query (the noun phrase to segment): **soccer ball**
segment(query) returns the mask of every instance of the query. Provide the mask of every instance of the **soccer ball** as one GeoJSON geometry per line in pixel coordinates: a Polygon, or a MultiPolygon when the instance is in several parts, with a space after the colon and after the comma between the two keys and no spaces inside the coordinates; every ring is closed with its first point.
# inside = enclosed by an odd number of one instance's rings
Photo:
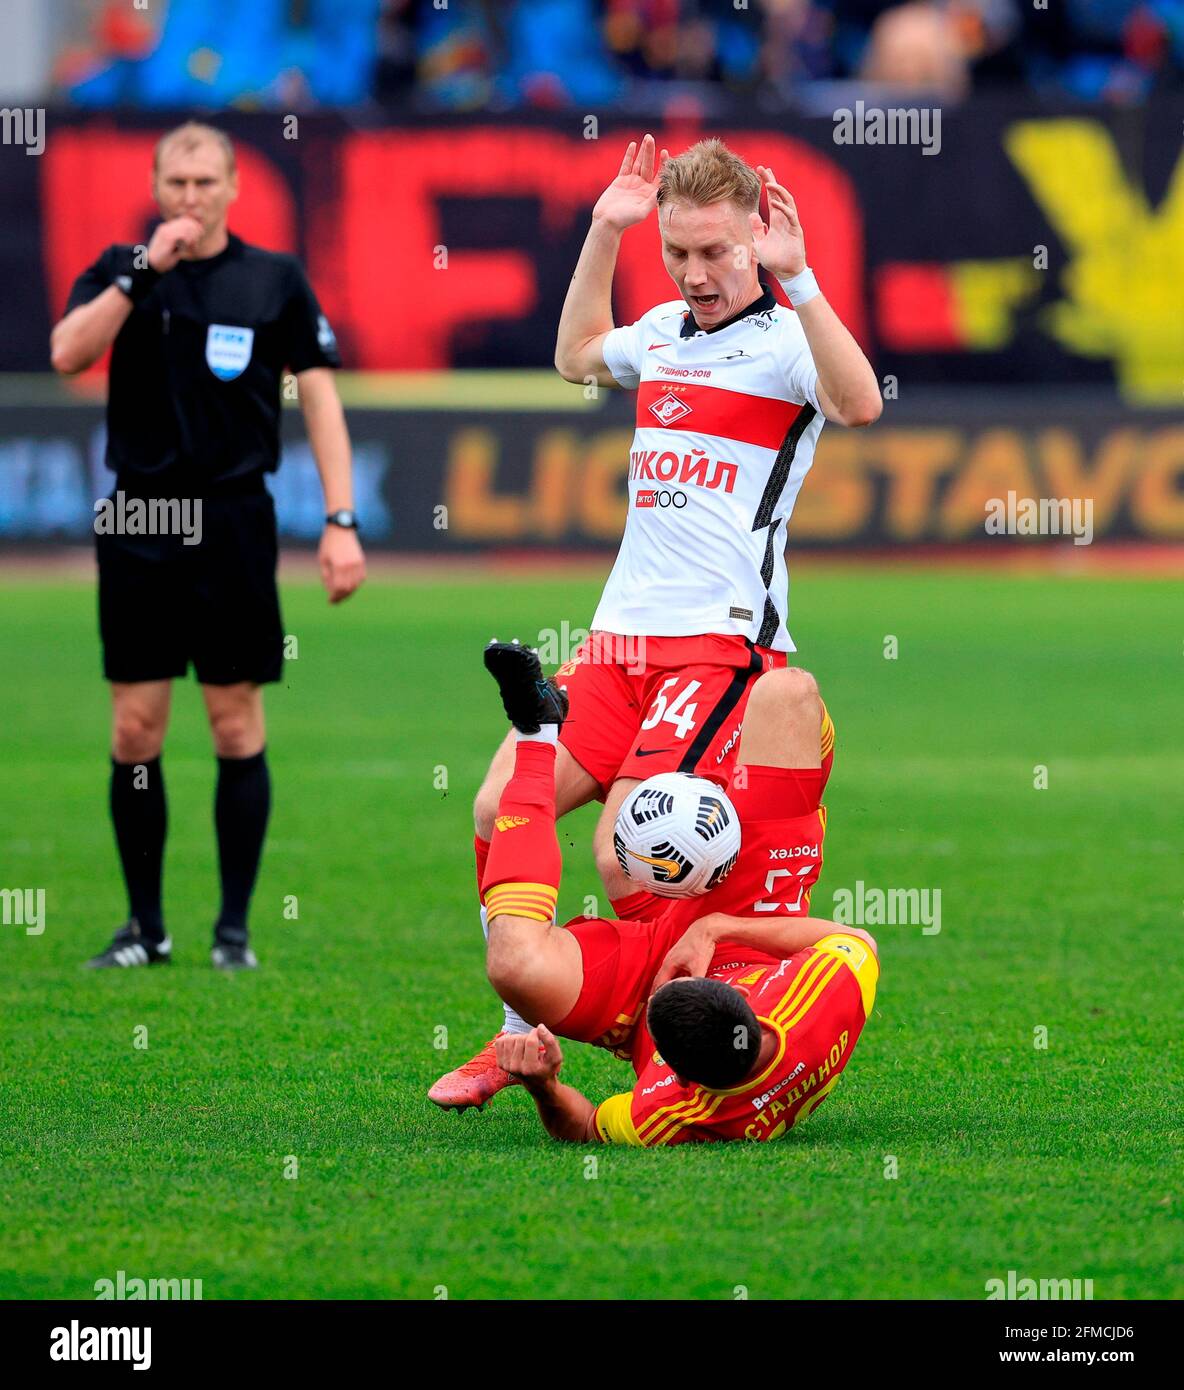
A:
{"type": "Polygon", "coordinates": [[[725,792],[713,782],[676,771],[653,776],[636,786],[618,811],[614,831],[614,848],[623,872],[641,887],[663,897],[680,898],[703,894],[724,880],[735,865],[742,840],[738,814],[725,792]]]}

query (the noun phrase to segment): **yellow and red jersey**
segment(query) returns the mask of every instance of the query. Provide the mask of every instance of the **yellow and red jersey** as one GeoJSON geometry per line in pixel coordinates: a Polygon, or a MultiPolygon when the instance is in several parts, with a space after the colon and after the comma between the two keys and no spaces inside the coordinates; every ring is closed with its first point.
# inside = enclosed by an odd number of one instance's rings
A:
{"type": "MultiPolygon", "coordinates": [[[[809,915],[811,891],[821,872],[826,821],[825,808],[819,807],[807,815],[771,820],[744,820],[744,792],[735,795],[743,826],[743,840],[737,864],[725,880],[703,896],[671,900],[655,919],[644,921],[574,918],[565,925],[582,949],[583,979],[579,999],[568,1016],[554,1026],[558,1035],[598,1045],[630,1061],[635,1057],[635,1029],[642,1023],[655,976],[670,949],[697,919],[714,912],[766,921],[809,915]]],[[[730,962],[781,965],[781,960],[755,950],[720,944],[713,959],[712,970],[730,962]]]]}
{"type": "Polygon", "coordinates": [[[875,955],[862,939],[839,932],[780,962],[743,948],[712,966],[707,975],[743,992],[762,1026],[776,1035],[777,1045],[771,1061],[754,1080],[721,1092],[696,1084],[682,1085],[657,1052],[642,1016],[636,1023],[632,1040],[637,1082],[632,1092],[611,1097],[597,1108],[594,1121],[601,1140],[649,1147],[690,1141],[765,1140],[778,1138],[811,1113],[836,1084],[851,1055],[873,1005],[879,970],[875,955]]]}

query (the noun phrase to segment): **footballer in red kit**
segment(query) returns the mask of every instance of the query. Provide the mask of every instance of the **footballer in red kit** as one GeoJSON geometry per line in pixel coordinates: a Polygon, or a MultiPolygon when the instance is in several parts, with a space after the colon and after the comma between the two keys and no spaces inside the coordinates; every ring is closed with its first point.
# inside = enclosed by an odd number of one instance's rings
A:
{"type": "Polygon", "coordinates": [[[488,975],[500,994],[534,1027],[496,1040],[498,1064],[528,1089],[551,1136],[575,1142],[620,1142],[648,1147],[687,1141],[764,1140],[782,1136],[830,1094],[849,1060],[873,1005],[879,970],[875,944],[869,934],[808,916],[809,894],[820,872],[826,820],[820,801],[822,703],[811,677],[800,671],[768,672],[754,686],[736,773],[728,790],[742,827],[741,851],[730,875],[706,894],[673,902],[649,921],[574,918],[562,928],[553,924],[562,862],[555,830],[555,758],[567,700],[555,681],[543,681],[537,655],[519,645],[493,643],[484,656],[517,731],[515,769],[503,795],[482,889],[489,920],[488,975]],[[557,1035],[606,1047],[631,1061],[638,1079],[632,1090],[596,1103],[557,1080],[563,1058],[557,1035]]]}

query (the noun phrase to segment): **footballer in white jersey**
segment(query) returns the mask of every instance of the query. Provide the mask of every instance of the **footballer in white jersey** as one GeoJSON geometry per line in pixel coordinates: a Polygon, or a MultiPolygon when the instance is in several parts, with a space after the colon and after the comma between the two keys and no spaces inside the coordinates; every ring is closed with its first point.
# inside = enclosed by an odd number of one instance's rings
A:
{"type": "Polygon", "coordinates": [[[818,375],[797,315],[766,290],[737,317],[704,331],[681,299],[657,306],[632,326],[613,329],[602,342],[603,359],[618,384],[637,391],[636,422],[628,475],[629,509],[621,548],[592,623],[593,630],[634,635],[734,634],[776,651],[795,650],[786,627],[787,576],[784,558],[785,530],[825,420],[817,396],[818,375]]]}
{"type": "MultiPolygon", "coordinates": [[[[556,673],[571,701],[555,764],[558,815],[598,798],[606,803],[593,841],[597,864],[617,916],[641,921],[657,915],[664,901],[636,889],[617,864],[611,833],[619,806],[640,779],[676,769],[727,783],[734,767],[747,695],[760,673],[788,663],[786,529],[824,420],[851,427],[871,424],[882,410],[877,378],[858,344],[827,302],[806,262],[804,235],[793,198],[767,166],[749,166],[718,140],[704,140],[673,160],[648,136],[629,145],[617,175],[600,198],[564,304],[554,362],[565,380],[637,390],[637,425],[629,464],[629,508],[623,543],[583,648],[556,673]],[[613,323],[611,285],[624,230],[647,221],[657,208],[662,260],[680,295],[625,328],[613,323]],[[781,285],[793,308],[783,306],[759,279],[759,267],[781,285]]],[[[482,1104],[514,1079],[498,1067],[494,1042],[432,1087],[428,1097],[446,1108],[482,1104]]],[[[478,883],[495,833],[498,801],[514,766],[514,741],[507,739],[496,754],[475,803],[478,883]]],[[[834,729],[826,718],[817,769],[833,756],[834,729]]],[[[526,1026],[507,1005],[505,1029],[526,1032],[526,1026]]]]}

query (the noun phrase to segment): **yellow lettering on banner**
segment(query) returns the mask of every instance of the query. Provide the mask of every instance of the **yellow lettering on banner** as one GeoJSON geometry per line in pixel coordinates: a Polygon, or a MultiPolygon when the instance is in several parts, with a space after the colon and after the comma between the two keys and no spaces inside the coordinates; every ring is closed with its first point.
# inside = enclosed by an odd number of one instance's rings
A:
{"type": "Polygon", "coordinates": [[[876,462],[888,478],[885,518],[886,526],[895,539],[912,540],[923,536],[931,529],[937,478],[957,465],[965,437],[957,430],[897,430],[873,437],[868,441],[876,462]]]}
{"type": "Polygon", "coordinates": [[[567,531],[570,515],[570,499],[577,446],[573,432],[566,430],[554,430],[543,433],[536,445],[532,490],[534,531],[540,538],[555,539],[567,531]]]}
{"type": "Polygon", "coordinates": [[[1177,427],[1156,431],[1146,440],[1142,452],[1142,467],[1131,496],[1131,514],[1136,526],[1146,535],[1159,538],[1184,538],[1184,429],[1177,427]]]}
{"type": "Polygon", "coordinates": [[[1072,259],[1061,278],[1065,296],[1044,317],[1052,337],[1077,354],[1113,360],[1120,386],[1130,398],[1148,401],[1180,401],[1180,364],[1184,357],[1184,158],[1179,159],[1158,211],[1151,211],[1145,191],[1128,180],[1112,136],[1099,121],[1082,118],[1020,121],[1005,132],[1004,146],[1072,259]]]}
{"type": "Polygon", "coordinates": [[[810,539],[826,540],[846,538],[860,533],[868,523],[874,502],[873,490],[863,460],[864,439],[857,432],[824,429],[819,439],[815,465],[797,500],[792,521],[792,534],[799,541],[810,539]]]}
{"type": "Polygon", "coordinates": [[[580,481],[580,512],[581,528],[586,535],[598,539],[618,541],[626,519],[627,499],[618,486],[620,478],[626,474],[629,466],[629,445],[633,435],[627,430],[605,431],[593,438],[585,454],[580,481]]]}
{"type": "Polygon", "coordinates": [[[1000,429],[985,432],[974,445],[963,467],[953,481],[940,509],[939,529],[942,536],[948,538],[985,537],[986,504],[989,498],[1005,497],[1010,489],[1020,497],[1037,497],[1022,437],[1014,430],[1000,429]]]}
{"type": "Polygon", "coordinates": [[[523,498],[511,495],[497,496],[492,490],[492,481],[496,470],[497,442],[493,432],[486,429],[464,429],[451,438],[446,475],[445,490],[452,536],[457,539],[505,540],[521,538],[525,532],[526,504],[523,498]]]}
{"type": "MultiPolygon", "coordinates": [[[[986,504],[992,497],[1092,499],[1095,535],[1106,535],[1126,512],[1135,533],[1154,539],[1184,539],[1184,428],[1116,426],[1100,436],[1092,450],[1073,423],[1032,429],[1009,427],[989,430],[889,428],[870,432],[822,432],[819,461],[797,503],[792,530],[799,541],[856,539],[872,524],[883,478],[883,516],[876,529],[895,541],[985,538],[986,504]]],[[[629,466],[628,430],[602,430],[584,441],[576,430],[548,429],[534,443],[529,490],[519,493],[496,490],[502,439],[490,428],[461,428],[449,436],[443,487],[452,539],[490,543],[558,539],[571,533],[599,542],[618,543],[626,517],[627,501],[622,485],[629,466]]]]}
{"type": "Polygon", "coordinates": [[[1092,498],[1094,503],[1094,530],[1097,535],[1109,528],[1122,501],[1125,488],[1135,463],[1138,435],[1134,429],[1122,428],[1105,435],[1099,442],[1093,467],[1085,467],[1080,439],[1067,430],[1049,429],[1038,433],[1036,446],[1047,487],[1045,495],[1052,497],[1092,498]]]}

